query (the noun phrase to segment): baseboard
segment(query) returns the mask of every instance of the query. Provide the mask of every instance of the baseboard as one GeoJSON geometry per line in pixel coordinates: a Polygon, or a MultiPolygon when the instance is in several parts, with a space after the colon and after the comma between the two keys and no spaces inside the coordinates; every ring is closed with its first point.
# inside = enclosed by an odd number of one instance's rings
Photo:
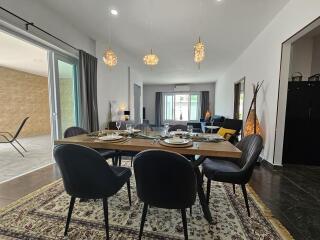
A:
{"type": "Polygon", "coordinates": [[[260,164],[261,165],[270,169],[271,170],[282,169],[283,166],[277,165],[275,165],[266,160],[261,157],[260,156],[258,161],[260,164]]]}
{"type": "Polygon", "coordinates": [[[0,183],[1,184],[8,182],[15,179],[19,177],[21,177],[28,174],[41,169],[55,164],[55,162],[50,162],[52,163],[49,163],[34,169],[28,171],[12,177],[1,182],[0,183]]]}

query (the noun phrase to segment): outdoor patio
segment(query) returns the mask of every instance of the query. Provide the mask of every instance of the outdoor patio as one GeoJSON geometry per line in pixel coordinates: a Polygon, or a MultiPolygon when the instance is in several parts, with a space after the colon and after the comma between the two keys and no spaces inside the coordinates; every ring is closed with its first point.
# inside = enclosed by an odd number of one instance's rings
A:
{"type": "MultiPolygon", "coordinates": [[[[25,157],[23,157],[9,144],[0,144],[0,183],[35,170],[36,169],[43,167],[53,162],[52,154],[52,150],[51,135],[43,135],[34,137],[18,139],[21,144],[26,148],[27,152],[24,152],[21,148],[21,150],[25,157]]],[[[15,144],[19,149],[20,151],[20,146],[17,144],[15,144]]]]}

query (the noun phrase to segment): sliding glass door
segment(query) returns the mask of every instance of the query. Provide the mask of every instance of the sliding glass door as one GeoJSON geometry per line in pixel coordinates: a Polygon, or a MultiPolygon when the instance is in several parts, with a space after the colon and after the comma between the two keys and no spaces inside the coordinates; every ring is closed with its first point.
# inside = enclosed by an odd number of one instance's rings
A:
{"type": "Polygon", "coordinates": [[[54,52],[49,52],[50,72],[50,79],[52,110],[52,119],[53,135],[54,139],[62,138],[65,130],[69,127],[73,126],[77,126],[79,121],[78,102],[78,80],[77,82],[78,74],[78,60],[74,58],[67,56],[62,55],[54,52]]]}

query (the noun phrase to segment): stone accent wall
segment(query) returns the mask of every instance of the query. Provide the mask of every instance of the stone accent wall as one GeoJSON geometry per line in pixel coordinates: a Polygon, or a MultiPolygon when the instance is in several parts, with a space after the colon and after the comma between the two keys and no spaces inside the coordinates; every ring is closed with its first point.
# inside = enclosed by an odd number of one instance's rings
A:
{"type": "Polygon", "coordinates": [[[26,137],[50,134],[50,113],[49,106],[48,83],[47,77],[40,76],[3,67],[0,66],[0,131],[8,131],[14,134],[23,119],[28,116],[30,117],[21,133],[21,137],[26,137]]]}

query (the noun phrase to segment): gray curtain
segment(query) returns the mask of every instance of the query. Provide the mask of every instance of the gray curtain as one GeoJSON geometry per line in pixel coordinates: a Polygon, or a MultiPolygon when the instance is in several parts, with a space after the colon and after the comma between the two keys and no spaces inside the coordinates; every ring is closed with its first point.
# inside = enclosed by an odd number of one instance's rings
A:
{"type": "Polygon", "coordinates": [[[201,118],[204,118],[206,113],[209,109],[209,91],[202,91],[201,94],[201,118]]]}
{"type": "Polygon", "coordinates": [[[79,52],[79,94],[80,126],[85,129],[91,132],[99,130],[98,112],[97,103],[97,58],[81,50],[79,52]]]}
{"type": "Polygon", "coordinates": [[[163,101],[162,96],[162,92],[156,92],[155,99],[155,125],[159,127],[160,125],[161,127],[162,117],[163,101]]]}

